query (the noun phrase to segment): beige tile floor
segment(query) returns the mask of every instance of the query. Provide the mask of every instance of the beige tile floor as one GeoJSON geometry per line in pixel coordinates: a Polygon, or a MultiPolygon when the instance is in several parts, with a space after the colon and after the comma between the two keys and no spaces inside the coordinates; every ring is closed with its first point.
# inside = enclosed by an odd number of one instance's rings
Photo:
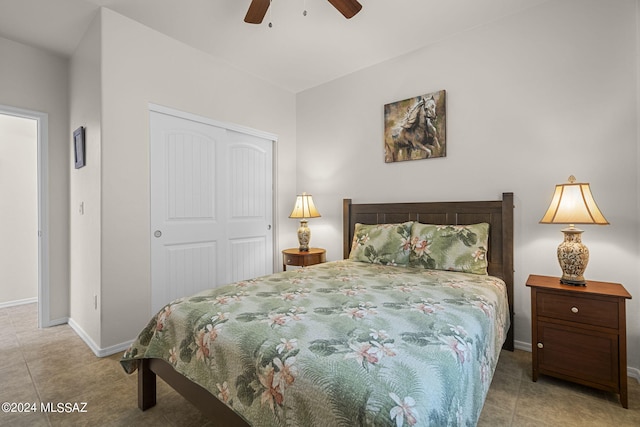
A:
{"type": "MultiPolygon", "coordinates": [[[[158,386],[158,405],[144,413],[138,410],[136,404],[137,377],[126,375],[118,364],[120,354],[98,359],[68,325],[39,330],[36,326],[37,322],[36,304],[20,306],[0,309],[0,402],[35,402],[39,408],[40,402],[87,403],[85,413],[0,413],[0,426],[215,426],[220,424],[205,419],[183,398],[159,380],[158,386]]],[[[480,420],[479,426],[617,426],[640,426],[640,386],[635,379],[629,378],[629,409],[625,410],[619,405],[616,395],[545,377],[535,383],[531,382],[530,366],[531,354],[523,351],[502,353],[480,420]]]]}

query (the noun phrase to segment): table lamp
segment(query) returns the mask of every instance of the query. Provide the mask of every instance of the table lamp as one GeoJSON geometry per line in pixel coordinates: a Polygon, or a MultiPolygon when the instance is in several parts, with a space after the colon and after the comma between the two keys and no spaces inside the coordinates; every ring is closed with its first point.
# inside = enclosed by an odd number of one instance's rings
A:
{"type": "Polygon", "coordinates": [[[564,284],[579,286],[585,286],[586,282],[583,275],[589,259],[589,249],[580,241],[583,230],[575,228],[575,224],[589,224],[608,225],[609,223],[600,211],[593,197],[588,183],[578,183],[572,174],[568,183],[557,185],[550,205],[540,222],[544,224],[569,224],[569,227],[562,230],[564,234],[564,241],[558,246],[557,253],[559,263],[563,273],[560,282],[564,284]]]}
{"type": "Polygon", "coordinates": [[[307,225],[307,218],[315,218],[321,216],[315,207],[311,194],[304,193],[301,195],[297,195],[296,202],[292,212],[289,216],[289,218],[293,218],[300,219],[300,226],[298,229],[297,233],[299,244],[299,251],[309,251],[309,245],[311,234],[309,227],[307,225]]]}

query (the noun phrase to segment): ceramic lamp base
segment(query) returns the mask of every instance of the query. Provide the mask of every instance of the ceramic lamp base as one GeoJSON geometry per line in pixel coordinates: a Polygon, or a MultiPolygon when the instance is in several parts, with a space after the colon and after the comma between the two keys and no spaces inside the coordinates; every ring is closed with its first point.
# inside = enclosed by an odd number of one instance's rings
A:
{"type": "Polygon", "coordinates": [[[307,220],[300,220],[300,227],[298,228],[297,233],[299,244],[299,250],[304,252],[309,251],[309,245],[311,234],[310,229],[307,225],[307,220]]]}
{"type": "Polygon", "coordinates": [[[558,246],[557,253],[559,263],[563,273],[560,282],[564,284],[578,286],[586,286],[586,281],[583,275],[589,260],[589,250],[581,241],[581,235],[583,231],[572,226],[561,231],[564,233],[564,241],[558,246]]]}

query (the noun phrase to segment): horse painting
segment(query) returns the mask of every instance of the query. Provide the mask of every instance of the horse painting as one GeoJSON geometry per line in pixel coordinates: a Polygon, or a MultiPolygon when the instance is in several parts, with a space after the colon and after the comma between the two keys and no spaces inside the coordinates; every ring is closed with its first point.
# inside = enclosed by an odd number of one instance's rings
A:
{"type": "Polygon", "coordinates": [[[445,90],[428,94],[385,105],[385,162],[393,162],[446,156],[445,121],[445,90]]]}

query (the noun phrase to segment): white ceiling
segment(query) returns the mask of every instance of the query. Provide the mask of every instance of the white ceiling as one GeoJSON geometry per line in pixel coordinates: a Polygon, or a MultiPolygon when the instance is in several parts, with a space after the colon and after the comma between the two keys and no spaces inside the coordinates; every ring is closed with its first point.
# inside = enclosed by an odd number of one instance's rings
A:
{"type": "Polygon", "coordinates": [[[209,53],[281,87],[296,93],[358,70],[417,49],[455,34],[550,0],[360,0],[363,10],[348,21],[325,0],[274,0],[262,25],[253,25],[242,22],[251,0],[0,0],[0,36],[68,56],[72,54],[99,7],[106,7],[196,48],[209,53]],[[270,20],[274,24],[271,29],[267,24],[270,20]],[[302,13],[306,7],[307,17],[302,13]]]}

